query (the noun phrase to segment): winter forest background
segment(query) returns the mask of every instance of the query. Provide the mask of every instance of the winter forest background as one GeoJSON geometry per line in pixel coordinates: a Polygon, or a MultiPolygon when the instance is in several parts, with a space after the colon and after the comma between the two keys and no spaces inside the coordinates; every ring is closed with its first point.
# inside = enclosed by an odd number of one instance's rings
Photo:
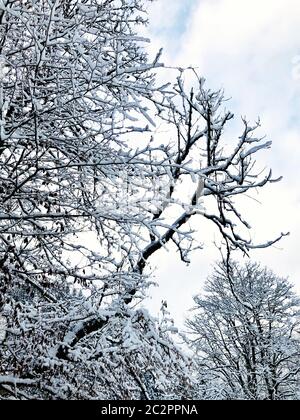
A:
{"type": "Polygon", "coordinates": [[[297,36],[300,14],[298,0],[237,1],[227,0],[156,0],[0,0],[0,399],[101,399],[106,400],[299,399],[300,361],[299,323],[300,319],[298,248],[299,197],[297,173],[299,158],[300,53],[297,36]]]}

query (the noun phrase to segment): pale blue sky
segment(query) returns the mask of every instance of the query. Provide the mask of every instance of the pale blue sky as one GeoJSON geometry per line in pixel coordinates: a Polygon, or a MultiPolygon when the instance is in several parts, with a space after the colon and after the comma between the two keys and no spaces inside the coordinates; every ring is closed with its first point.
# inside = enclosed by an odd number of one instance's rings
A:
{"type": "MultiPolygon", "coordinates": [[[[270,186],[259,197],[261,205],[248,204],[243,210],[255,229],[253,235],[258,240],[272,239],[282,231],[291,231],[291,236],[283,241],[278,247],[253,253],[253,258],[267,265],[280,275],[290,276],[300,292],[300,261],[298,248],[300,243],[300,197],[299,184],[300,146],[300,38],[299,34],[300,20],[300,0],[172,0],[156,0],[150,8],[150,26],[147,33],[153,40],[149,53],[157,51],[160,47],[164,48],[164,63],[176,66],[194,66],[207,80],[208,85],[213,88],[223,87],[228,97],[232,97],[230,104],[237,117],[230,130],[237,137],[241,128],[239,116],[245,115],[251,120],[256,120],[259,115],[262,121],[262,133],[274,142],[272,150],[262,156],[262,163],[273,168],[276,175],[283,175],[284,179],[281,183],[270,186]]],[[[201,288],[214,260],[218,255],[212,245],[214,239],[213,232],[202,230],[207,247],[194,256],[191,266],[187,268],[174,258],[174,252],[161,252],[152,263],[157,266],[156,279],[160,286],[152,292],[153,299],[149,304],[152,311],[157,312],[161,299],[168,299],[169,307],[177,322],[181,324],[186,311],[192,304],[192,296],[201,288]]]]}
{"type": "MultiPolygon", "coordinates": [[[[166,12],[165,14],[160,16],[158,19],[162,21],[158,24],[157,17],[156,15],[150,22],[152,35],[161,39],[165,38],[167,41],[172,39],[174,37],[178,38],[188,30],[188,26],[190,21],[191,15],[194,9],[197,5],[198,0],[186,0],[176,1],[172,2],[168,0],[163,0],[169,3],[168,7],[164,9],[166,12]],[[153,24],[153,20],[156,20],[156,24],[153,24]],[[171,19],[169,18],[171,13],[171,19]]],[[[155,3],[151,9],[153,10],[158,7],[155,3]]],[[[173,46],[175,49],[176,45],[174,42],[173,46]]]]}

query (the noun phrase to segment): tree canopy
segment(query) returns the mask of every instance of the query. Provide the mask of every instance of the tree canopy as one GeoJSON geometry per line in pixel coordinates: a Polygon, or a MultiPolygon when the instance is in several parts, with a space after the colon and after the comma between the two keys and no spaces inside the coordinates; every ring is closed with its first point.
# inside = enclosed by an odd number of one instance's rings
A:
{"type": "Polygon", "coordinates": [[[217,266],[213,274],[206,283],[205,293],[195,297],[195,311],[187,323],[191,332],[190,343],[198,354],[197,364],[203,391],[205,398],[242,399],[258,400],[299,399],[298,393],[300,376],[299,360],[300,352],[299,342],[300,324],[300,299],[293,291],[293,286],[285,279],[277,277],[274,273],[252,262],[242,265],[231,261],[229,272],[226,264],[222,263],[217,266]]]}
{"type": "Polygon", "coordinates": [[[210,90],[195,71],[179,69],[173,81],[164,85],[157,83],[157,71],[165,71],[161,61],[161,51],[151,60],[144,46],[148,41],[139,35],[138,26],[146,23],[145,7],[149,1],[134,0],[0,0],[0,279],[0,312],[6,332],[4,340],[0,343],[0,398],[43,399],[189,398],[193,395],[191,362],[174,343],[172,336],[176,332],[168,314],[159,323],[140,305],[152,281],[148,263],[155,252],[171,243],[175,244],[183,261],[188,262],[192,250],[199,248],[199,234],[193,230],[192,220],[200,215],[216,227],[227,250],[238,249],[247,254],[252,248],[269,246],[281,239],[282,234],[264,244],[255,244],[241,233],[251,227],[236,206],[235,198],[274,181],[271,171],[262,173],[253,156],[272,145],[255,134],[260,122],[253,125],[243,119],[242,134],[228,145],[222,135],[233,116],[224,106],[224,92],[210,90]],[[163,123],[173,139],[162,143],[156,128],[163,123]],[[182,198],[182,184],[187,178],[193,189],[189,197],[182,198]],[[206,200],[204,209],[200,203],[200,197],[206,200]]]}

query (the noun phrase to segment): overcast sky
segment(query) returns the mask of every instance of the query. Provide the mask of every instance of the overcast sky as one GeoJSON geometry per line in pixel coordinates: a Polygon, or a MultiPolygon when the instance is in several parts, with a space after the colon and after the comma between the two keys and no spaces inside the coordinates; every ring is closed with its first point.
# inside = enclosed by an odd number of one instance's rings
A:
{"type": "MultiPolygon", "coordinates": [[[[300,239],[300,196],[298,179],[300,158],[300,124],[299,120],[300,104],[300,0],[156,0],[150,7],[150,24],[148,31],[152,40],[151,52],[164,48],[163,62],[175,66],[195,66],[206,79],[211,88],[225,88],[226,96],[232,98],[228,106],[236,115],[235,129],[242,128],[239,117],[246,115],[249,120],[256,120],[260,115],[262,124],[262,131],[273,143],[273,148],[263,155],[264,163],[273,169],[275,175],[284,175],[283,182],[268,187],[259,196],[260,204],[249,201],[243,208],[244,214],[253,226],[253,237],[263,241],[272,239],[282,232],[291,231],[291,236],[285,239],[276,247],[251,253],[254,259],[266,265],[280,275],[289,276],[300,293],[300,263],[299,259],[300,239]]],[[[156,314],[162,299],[167,299],[170,311],[180,326],[188,309],[193,305],[192,298],[200,289],[218,255],[212,244],[215,238],[213,233],[206,227],[199,232],[207,247],[193,255],[192,263],[188,268],[175,257],[174,251],[162,252],[152,261],[153,267],[157,266],[156,277],[159,287],[151,291],[152,299],[148,304],[151,310],[156,314]]],[[[236,130],[236,137],[242,134],[236,130]]]]}

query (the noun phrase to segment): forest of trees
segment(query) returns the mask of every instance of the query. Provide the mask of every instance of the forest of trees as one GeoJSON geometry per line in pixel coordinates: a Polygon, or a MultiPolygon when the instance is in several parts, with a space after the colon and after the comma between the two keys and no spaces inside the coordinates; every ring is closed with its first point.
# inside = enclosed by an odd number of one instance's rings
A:
{"type": "Polygon", "coordinates": [[[263,173],[255,156],[272,145],[256,134],[261,122],[252,124],[243,118],[237,138],[225,141],[223,133],[234,116],[227,108],[223,91],[212,91],[194,69],[178,69],[169,83],[159,84],[157,74],[165,71],[161,51],[151,59],[147,53],[147,40],[139,35],[139,27],[147,22],[147,0],[0,0],[0,366],[0,399],[108,399],[296,399],[299,379],[298,300],[287,281],[252,263],[241,266],[231,260],[237,251],[249,258],[252,249],[269,247],[286,235],[281,233],[263,243],[253,243],[249,238],[250,226],[237,204],[237,199],[280,179],[273,178],[271,170],[263,173]],[[195,297],[196,308],[188,322],[185,340],[191,351],[185,351],[177,344],[180,338],[164,305],[159,322],[140,305],[153,282],[149,265],[152,256],[170,244],[176,245],[179,259],[186,263],[206,249],[202,247],[203,234],[194,228],[193,221],[200,217],[215,228],[224,258],[207,284],[207,295],[195,297]],[[163,124],[170,136],[163,138],[155,128],[163,124]],[[188,183],[194,189],[190,195],[183,194],[182,185],[188,183]]]}

